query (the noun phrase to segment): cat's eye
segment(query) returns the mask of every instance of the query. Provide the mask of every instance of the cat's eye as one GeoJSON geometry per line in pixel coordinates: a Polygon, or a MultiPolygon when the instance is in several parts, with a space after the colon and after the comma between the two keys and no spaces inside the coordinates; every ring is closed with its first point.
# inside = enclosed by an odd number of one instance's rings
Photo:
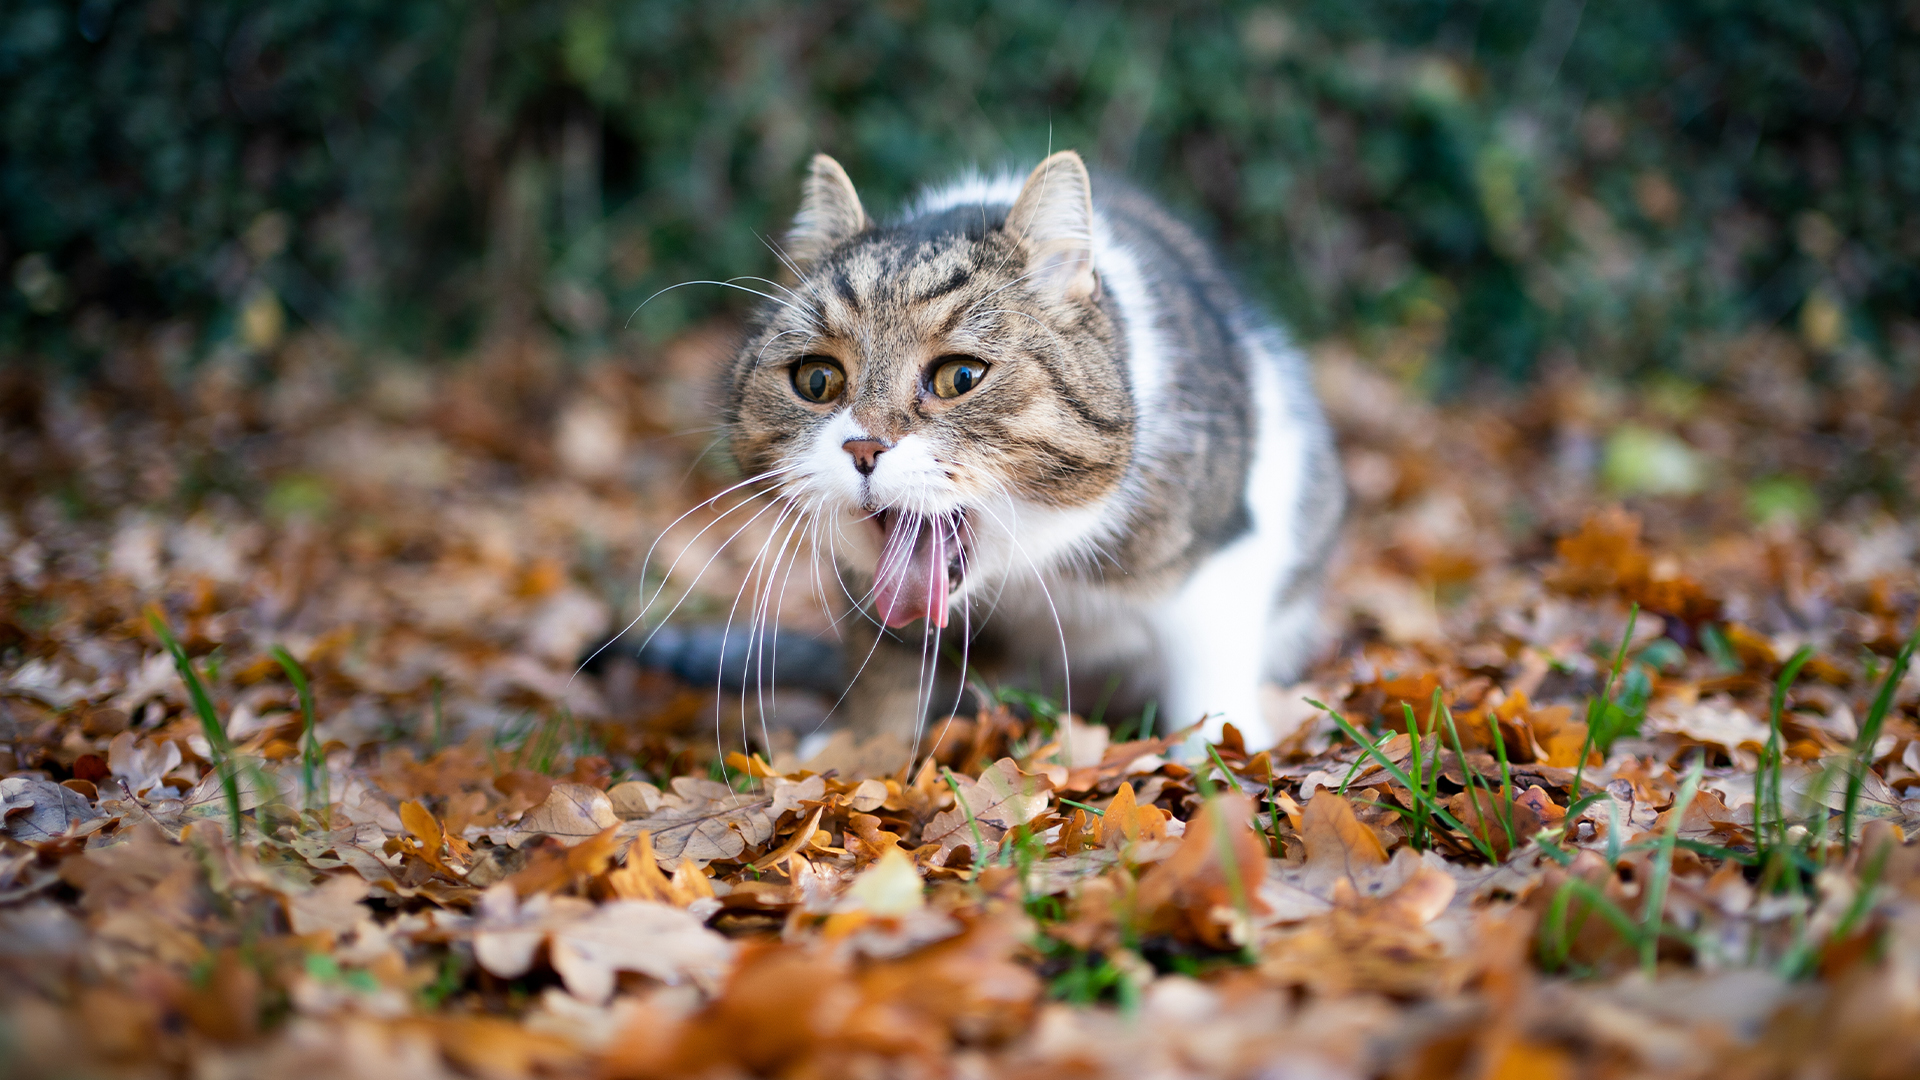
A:
{"type": "Polygon", "coordinates": [[[934,393],[941,399],[951,399],[966,393],[975,388],[985,376],[988,365],[975,357],[955,356],[943,359],[934,369],[931,382],[934,393]]]}
{"type": "Polygon", "coordinates": [[[824,403],[832,401],[840,396],[845,386],[845,374],[838,363],[824,357],[813,356],[806,358],[793,369],[792,378],[794,389],[803,398],[811,402],[824,403]]]}

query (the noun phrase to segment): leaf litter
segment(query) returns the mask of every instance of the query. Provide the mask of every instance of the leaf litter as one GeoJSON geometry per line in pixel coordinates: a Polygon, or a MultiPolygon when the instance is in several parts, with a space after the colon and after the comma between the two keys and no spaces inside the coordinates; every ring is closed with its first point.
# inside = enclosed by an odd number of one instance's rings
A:
{"type": "MultiPolygon", "coordinates": [[[[1327,606],[1337,640],[1298,686],[1268,688],[1278,744],[1251,747],[1232,729],[1197,762],[1132,718],[1063,716],[1025,696],[935,725],[932,753],[838,735],[808,761],[795,748],[824,706],[790,696],[764,730],[752,687],[689,687],[621,656],[576,677],[572,662],[638,612],[632,588],[659,589],[698,619],[727,611],[766,529],[698,503],[726,487],[663,408],[699,340],[672,345],[664,362],[566,370],[538,346],[516,345],[430,376],[448,410],[423,414],[333,342],[294,341],[252,383],[210,367],[172,389],[36,385],[4,422],[15,464],[0,529],[0,1030],[8,1075],[637,1077],[890,1075],[1285,1076],[1906,1076],[1920,1062],[1920,676],[1909,661],[1917,604],[1913,391],[1863,367],[1808,382],[1822,418],[1803,436],[1730,377],[1687,407],[1566,372],[1531,388],[1433,406],[1334,347],[1318,365],[1357,503],[1327,606]],[[1595,438],[1634,425],[1688,441],[1717,481],[1693,496],[1623,490],[1592,462],[1595,438]],[[590,399],[635,469],[620,478],[569,473],[553,418],[590,399]],[[1828,501],[1825,517],[1755,516],[1746,490],[1787,477],[1828,501]],[[219,474],[185,499],[187,465],[219,474]],[[393,455],[436,462],[428,483],[393,455]]],[[[793,626],[826,628],[798,585],[777,607],[793,626]]]]}

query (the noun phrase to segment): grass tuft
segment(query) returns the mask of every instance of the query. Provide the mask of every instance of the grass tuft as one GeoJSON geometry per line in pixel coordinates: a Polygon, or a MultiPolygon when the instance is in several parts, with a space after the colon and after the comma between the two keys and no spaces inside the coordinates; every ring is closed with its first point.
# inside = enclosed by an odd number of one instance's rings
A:
{"type": "Polygon", "coordinates": [[[191,703],[200,720],[213,759],[212,765],[220,779],[231,822],[232,835],[236,841],[242,837],[243,824],[235,756],[232,746],[199,673],[158,607],[149,607],[146,613],[148,623],[170,654],[186,686],[191,703]]]}
{"type": "Polygon", "coordinates": [[[1886,676],[1859,731],[1849,764],[1844,808],[1842,841],[1846,850],[1851,851],[1854,840],[1857,812],[1866,774],[1872,762],[1874,748],[1901,681],[1920,642],[1920,615],[1917,615],[1914,627],[1886,676]]]}

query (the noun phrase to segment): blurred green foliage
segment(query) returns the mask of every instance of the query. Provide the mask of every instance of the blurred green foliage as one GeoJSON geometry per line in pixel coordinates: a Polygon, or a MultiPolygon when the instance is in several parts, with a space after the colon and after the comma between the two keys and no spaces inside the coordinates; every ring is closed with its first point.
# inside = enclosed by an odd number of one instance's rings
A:
{"type": "MultiPolygon", "coordinates": [[[[840,156],[875,209],[896,207],[913,186],[971,165],[1031,164],[1051,146],[1129,173],[1214,230],[1249,282],[1308,338],[1336,331],[1408,343],[1430,379],[1472,368],[1521,375],[1558,350],[1621,367],[1679,363],[1697,332],[1785,322],[1818,349],[1914,336],[1920,281],[1920,5],[1902,0],[1480,0],[1306,0],[1272,5],[1019,0],[774,3],[763,0],[496,0],[10,0],[0,23],[0,348],[78,356],[115,321],[187,318],[205,341],[273,339],[286,316],[430,354],[461,349],[490,328],[543,321],[587,347],[605,344],[645,297],[674,282],[769,273],[805,158],[819,148],[840,156]]],[[[744,298],[707,286],[669,291],[630,323],[655,337],[744,298]]]]}

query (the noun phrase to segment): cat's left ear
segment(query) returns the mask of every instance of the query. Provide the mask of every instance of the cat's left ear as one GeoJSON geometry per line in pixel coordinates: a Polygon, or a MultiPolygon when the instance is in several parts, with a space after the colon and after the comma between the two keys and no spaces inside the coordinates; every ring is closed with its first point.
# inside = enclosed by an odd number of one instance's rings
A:
{"type": "Polygon", "coordinates": [[[788,254],[801,265],[813,262],[867,227],[868,222],[856,190],[844,169],[836,160],[825,154],[816,154],[811,162],[799,209],[787,237],[788,254]]]}
{"type": "Polygon", "coordinates": [[[1065,299],[1082,300],[1098,296],[1099,282],[1092,263],[1092,212],[1089,174],[1077,152],[1063,151],[1049,156],[1031,173],[1009,213],[1006,228],[1029,249],[1028,271],[1041,288],[1052,289],[1065,299]]]}

